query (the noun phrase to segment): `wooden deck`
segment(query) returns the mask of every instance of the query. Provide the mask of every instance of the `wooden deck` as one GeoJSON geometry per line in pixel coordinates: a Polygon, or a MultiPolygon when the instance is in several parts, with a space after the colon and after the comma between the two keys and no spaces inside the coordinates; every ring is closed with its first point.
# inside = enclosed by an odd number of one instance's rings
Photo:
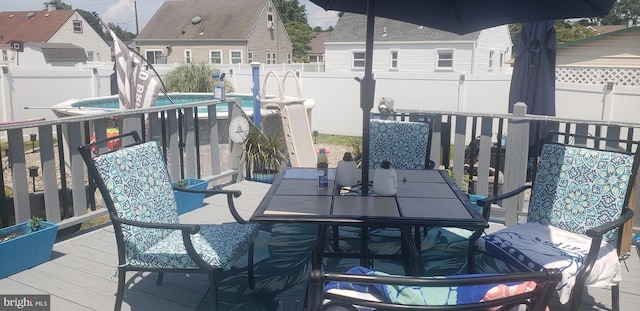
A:
{"type": "MultiPolygon", "coordinates": [[[[67,238],[55,244],[51,260],[32,269],[21,272],[0,280],[0,294],[51,294],[51,310],[112,310],[115,300],[117,279],[114,275],[115,267],[117,263],[117,254],[113,230],[110,224],[67,238]]],[[[208,288],[208,280],[202,275],[167,274],[162,286],[155,285],[155,274],[140,274],[128,273],[127,290],[122,310],[195,310],[208,288]]],[[[627,311],[638,310],[637,301],[640,301],[640,257],[634,245],[629,259],[622,263],[623,273],[623,281],[621,285],[621,310],[627,311]]],[[[216,207],[226,207],[226,202],[223,197],[215,197],[206,198],[207,206],[180,216],[183,223],[219,223],[233,220],[229,214],[212,212],[216,207]]],[[[241,190],[243,195],[235,201],[242,216],[248,219],[270,186],[263,183],[243,182],[229,187],[241,190]]],[[[589,289],[583,300],[584,304],[583,310],[611,310],[610,290],[589,289]]],[[[561,307],[552,306],[552,310],[562,310],[561,307]]]]}

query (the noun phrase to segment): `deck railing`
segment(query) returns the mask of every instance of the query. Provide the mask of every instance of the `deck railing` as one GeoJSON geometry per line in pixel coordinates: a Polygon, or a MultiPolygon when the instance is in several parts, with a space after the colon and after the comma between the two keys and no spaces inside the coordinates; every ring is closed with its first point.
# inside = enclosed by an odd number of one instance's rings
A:
{"type": "MultiPolygon", "coordinates": [[[[0,125],[0,141],[8,142],[8,148],[0,151],[3,156],[0,166],[0,189],[11,189],[0,192],[0,218],[3,226],[27,220],[34,214],[59,224],[60,228],[73,226],[106,213],[105,209],[100,208],[100,195],[96,196],[95,187],[88,181],[86,167],[76,147],[90,142],[91,138],[99,140],[107,137],[108,128],[117,127],[120,133],[137,130],[145,140],[155,140],[161,144],[172,181],[189,177],[205,179],[215,183],[234,182],[241,178],[240,161],[240,148],[228,139],[228,126],[224,126],[228,118],[243,114],[239,99],[229,98],[227,115],[219,117],[216,109],[221,103],[217,100],[195,103],[68,117],[50,120],[0,125]],[[5,187],[4,176],[10,174],[10,187],[5,187]]],[[[106,145],[99,148],[107,149],[106,145]]]]}
{"type": "MultiPolygon", "coordinates": [[[[0,137],[7,137],[9,144],[9,159],[3,157],[0,174],[11,174],[12,194],[8,198],[4,191],[0,192],[2,225],[26,220],[34,213],[37,205],[43,205],[46,219],[58,223],[62,229],[106,213],[99,206],[100,200],[91,184],[87,182],[86,168],[77,150],[78,146],[89,142],[93,134],[98,139],[105,138],[109,127],[116,126],[123,132],[137,129],[146,140],[159,140],[164,151],[172,179],[191,177],[203,178],[213,182],[236,182],[243,178],[240,166],[240,146],[228,141],[228,127],[224,118],[219,118],[215,108],[219,101],[158,107],[52,120],[0,126],[0,137]],[[37,152],[39,171],[36,178],[29,176],[30,134],[36,134],[39,146],[37,152]],[[41,180],[43,185],[34,185],[33,180],[41,180]]],[[[464,188],[468,187],[470,193],[488,196],[512,190],[527,182],[533,165],[529,152],[530,131],[536,132],[538,137],[544,136],[546,129],[592,136],[640,140],[640,124],[629,124],[555,118],[525,115],[526,106],[518,104],[513,114],[454,113],[439,111],[400,114],[400,118],[411,120],[428,120],[433,127],[430,152],[430,159],[436,163],[436,167],[449,169],[458,184],[464,188]]],[[[504,203],[504,209],[491,215],[502,215],[500,220],[509,225],[515,224],[527,207],[525,197],[521,196],[504,203]]],[[[243,113],[237,104],[229,104],[229,116],[235,116],[243,113]]],[[[610,148],[627,148],[617,145],[610,148]]],[[[636,219],[635,228],[640,227],[636,219]]],[[[4,156],[6,151],[0,150],[4,156]]]]}

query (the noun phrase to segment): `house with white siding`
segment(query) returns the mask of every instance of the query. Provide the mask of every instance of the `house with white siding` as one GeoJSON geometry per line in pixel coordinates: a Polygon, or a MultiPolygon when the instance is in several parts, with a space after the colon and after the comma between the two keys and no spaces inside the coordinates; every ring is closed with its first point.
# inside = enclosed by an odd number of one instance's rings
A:
{"type": "Polygon", "coordinates": [[[45,64],[56,66],[72,66],[78,63],[97,62],[111,62],[111,49],[102,38],[76,10],[57,10],[50,8],[45,10],[35,11],[28,11],[0,12],[0,62],[10,63],[14,66],[39,66],[45,64]]]}
{"type": "Polygon", "coordinates": [[[205,62],[211,64],[249,64],[256,61],[265,64],[285,64],[292,63],[293,46],[272,0],[186,0],[184,1],[165,1],[134,41],[140,52],[151,63],[177,64],[205,62]]]}
{"type": "Polygon", "coordinates": [[[556,82],[580,83],[585,84],[605,84],[610,83],[622,86],[640,86],[640,26],[631,26],[614,31],[576,41],[566,43],[557,47],[556,54],[556,82]]]}
{"type": "MultiPolygon", "coordinates": [[[[511,58],[512,43],[507,24],[463,35],[456,34],[386,18],[376,17],[375,21],[373,61],[373,72],[420,72],[443,73],[494,74],[510,73],[510,68],[504,63],[511,58]]],[[[364,71],[365,56],[366,16],[352,13],[343,13],[325,44],[325,66],[327,72],[357,72],[364,71]]]]}

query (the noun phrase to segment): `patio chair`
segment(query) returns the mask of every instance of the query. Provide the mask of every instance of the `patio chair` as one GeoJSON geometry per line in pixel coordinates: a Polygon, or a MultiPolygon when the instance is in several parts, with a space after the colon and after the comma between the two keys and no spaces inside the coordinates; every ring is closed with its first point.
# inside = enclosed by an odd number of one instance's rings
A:
{"type": "Polygon", "coordinates": [[[490,215],[490,204],[515,195],[527,189],[531,190],[526,223],[516,225],[482,237],[477,242],[478,249],[500,260],[521,271],[533,271],[545,268],[560,268],[563,278],[557,288],[560,301],[564,305],[571,301],[571,310],[579,310],[585,286],[612,287],[612,309],[619,310],[620,246],[622,239],[622,226],[634,215],[628,204],[639,163],[637,141],[610,140],[607,145],[625,146],[627,151],[612,151],[550,142],[553,137],[564,136],[566,141],[595,139],[597,145],[606,139],[567,134],[552,133],[541,149],[539,162],[532,186],[525,186],[508,193],[478,201],[487,220],[490,215]]]}
{"type": "MultiPolygon", "coordinates": [[[[379,114],[370,120],[369,147],[369,169],[378,169],[383,161],[389,161],[395,169],[433,169],[435,162],[429,160],[432,123],[432,119],[422,115],[411,114],[407,115],[410,121],[404,121],[405,115],[391,114],[379,114]]],[[[384,227],[375,229],[370,232],[371,228],[359,227],[361,245],[367,245],[370,233],[378,234],[384,227]]],[[[334,248],[338,248],[339,230],[338,226],[332,226],[334,248]]],[[[420,228],[415,227],[416,234],[420,234],[420,228]]]]}
{"type": "Polygon", "coordinates": [[[395,169],[430,169],[434,167],[435,163],[429,160],[431,131],[429,123],[425,122],[411,122],[391,120],[372,119],[370,123],[370,128],[369,167],[372,169],[378,168],[384,159],[390,162],[395,169]]]}
{"type": "Polygon", "coordinates": [[[309,290],[309,311],[332,310],[354,311],[362,310],[511,310],[522,305],[533,311],[545,310],[561,275],[556,268],[543,271],[506,274],[476,274],[435,277],[418,277],[396,276],[368,270],[361,267],[357,267],[344,274],[326,273],[320,270],[313,270],[310,277],[309,290]]]}
{"type": "MultiPolygon", "coordinates": [[[[126,272],[133,271],[159,272],[156,284],[162,284],[164,272],[197,273],[206,273],[210,280],[211,310],[216,310],[216,275],[219,271],[230,268],[248,250],[248,275],[250,288],[254,288],[253,271],[253,241],[258,233],[258,224],[247,224],[235,210],[233,199],[240,195],[240,191],[212,190],[204,190],[209,195],[226,195],[229,209],[237,222],[211,225],[179,224],[174,190],[182,190],[173,187],[158,142],[141,142],[139,135],[135,132],[131,132],[79,147],[80,152],[88,168],[90,177],[94,179],[108,209],[115,233],[118,251],[118,286],[115,310],[120,310],[124,295],[126,272]],[[96,145],[105,144],[113,139],[128,140],[134,142],[117,150],[98,155],[92,157],[92,149],[97,151],[96,145]]],[[[192,190],[184,190],[188,192],[203,192],[192,190]]]]}

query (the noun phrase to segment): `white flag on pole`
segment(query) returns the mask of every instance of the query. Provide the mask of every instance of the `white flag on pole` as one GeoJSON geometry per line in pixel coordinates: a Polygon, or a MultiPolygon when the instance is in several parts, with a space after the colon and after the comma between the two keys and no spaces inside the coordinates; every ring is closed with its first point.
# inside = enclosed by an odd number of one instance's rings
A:
{"type": "Polygon", "coordinates": [[[115,57],[115,64],[117,79],[120,109],[125,109],[146,108],[154,106],[159,89],[159,83],[156,77],[146,69],[146,65],[141,57],[129,49],[115,34],[112,30],[108,30],[114,41],[115,57]]]}

